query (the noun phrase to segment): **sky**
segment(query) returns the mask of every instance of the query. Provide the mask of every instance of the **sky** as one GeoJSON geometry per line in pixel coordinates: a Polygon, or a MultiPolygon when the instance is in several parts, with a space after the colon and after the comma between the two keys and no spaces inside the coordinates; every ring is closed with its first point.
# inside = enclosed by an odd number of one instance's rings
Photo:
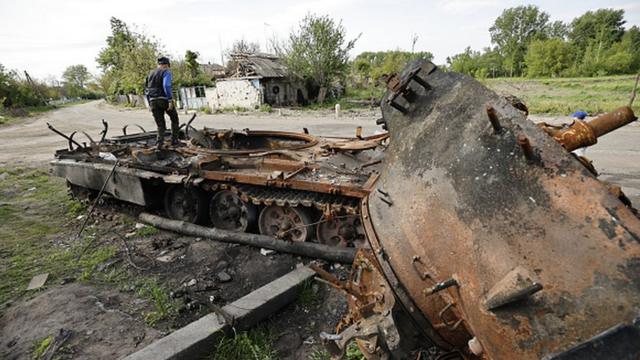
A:
{"type": "Polygon", "coordinates": [[[307,13],[328,15],[337,20],[341,20],[349,38],[360,37],[351,53],[352,57],[363,51],[410,50],[413,34],[419,36],[414,51],[431,51],[436,63],[444,63],[447,57],[462,52],[468,45],[477,51],[490,45],[489,28],[505,8],[521,5],[533,4],[550,14],[551,21],[560,20],[568,22],[587,11],[602,8],[625,9],[626,26],[640,25],[640,0],[595,1],[591,0],[537,1],[528,2],[488,0],[275,0],[268,1],[250,0],[111,0],[107,1],[87,0],[0,0],[0,63],[9,69],[26,70],[34,77],[45,80],[59,79],[66,66],[83,63],[93,74],[100,74],[95,59],[110,32],[109,19],[114,15],[138,31],[157,38],[164,45],[167,55],[182,57],[187,49],[199,52],[201,62],[221,63],[221,53],[237,39],[258,42],[264,47],[266,41],[274,37],[286,38],[307,13]]]}

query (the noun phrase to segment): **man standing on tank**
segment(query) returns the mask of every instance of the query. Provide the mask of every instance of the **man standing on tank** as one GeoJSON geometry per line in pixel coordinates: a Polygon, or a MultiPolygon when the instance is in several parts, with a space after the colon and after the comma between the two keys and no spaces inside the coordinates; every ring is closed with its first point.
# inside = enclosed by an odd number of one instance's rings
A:
{"type": "Polygon", "coordinates": [[[163,56],[157,59],[157,68],[151,71],[146,79],[145,90],[145,94],[147,97],[152,114],[157,125],[157,148],[160,149],[163,147],[166,125],[164,115],[166,112],[171,121],[172,145],[178,145],[179,119],[172,96],[172,74],[170,70],[170,62],[168,58],[163,56]]]}

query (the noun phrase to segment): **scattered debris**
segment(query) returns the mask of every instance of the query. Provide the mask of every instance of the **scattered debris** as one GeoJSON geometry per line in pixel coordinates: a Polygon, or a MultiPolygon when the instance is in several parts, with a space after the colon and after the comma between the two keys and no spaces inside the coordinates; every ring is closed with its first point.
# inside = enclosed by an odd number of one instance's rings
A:
{"type": "Polygon", "coordinates": [[[221,261],[218,261],[215,267],[215,268],[217,271],[221,271],[227,268],[229,264],[228,263],[228,262],[224,260],[219,260],[221,261]]]}
{"type": "Polygon", "coordinates": [[[174,260],[173,256],[169,255],[163,255],[165,256],[160,256],[156,258],[156,260],[165,263],[172,262],[174,260]]]}
{"type": "Polygon", "coordinates": [[[47,349],[41,358],[44,360],[52,360],[56,354],[56,353],[73,334],[72,330],[60,329],[58,334],[56,335],[54,339],[49,345],[47,349]]]}
{"type": "Polygon", "coordinates": [[[38,289],[43,286],[46,282],[48,278],[49,274],[48,273],[45,273],[34,276],[29,283],[26,290],[33,290],[38,289]]]}
{"type": "Polygon", "coordinates": [[[274,250],[261,248],[260,251],[261,255],[266,256],[276,253],[275,252],[274,250]]]}
{"type": "Polygon", "coordinates": [[[223,283],[228,282],[232,280],[232,277],[225,271],[221,271],[217,273],[216,276],[219,281],[223,283]]]}

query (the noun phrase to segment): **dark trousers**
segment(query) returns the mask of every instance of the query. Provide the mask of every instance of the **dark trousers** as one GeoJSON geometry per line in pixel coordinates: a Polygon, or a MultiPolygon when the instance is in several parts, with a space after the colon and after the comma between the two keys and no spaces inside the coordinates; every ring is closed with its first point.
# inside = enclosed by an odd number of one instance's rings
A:
{"type": "Polygon", "coordinates": [[[171,121],[171,126],[172,140],[178,140],[179,124],[179,120],[177,112],[175,108],[168,110],[169,101],[165,99],[154,99],[150,101],[150,107],[155,121],[157,125],[157,131],[158,133],[157,138],[159,143],[164,142],[164,136],[166,129],[166,125],[164,116],[165,112],[169,117],[171,121]]]}

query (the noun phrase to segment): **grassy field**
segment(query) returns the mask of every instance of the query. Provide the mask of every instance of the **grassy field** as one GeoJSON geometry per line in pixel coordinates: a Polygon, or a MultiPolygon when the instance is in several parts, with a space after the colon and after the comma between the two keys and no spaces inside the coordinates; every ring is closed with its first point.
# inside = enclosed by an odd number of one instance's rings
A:
{"type": "MultiPolygon", "coordinates": [[[[635,75],[584,78],[548,78],[542,79],[508,78],[485,79],[480,81],[490,88],[502,95],[515,95],[525,102],[532,114],[568,115],[578,110],[582,110],[592,114],[604,113],[621,106],[628,104],[635,81],[635,75]]],[[[359,107],[369,107],[365,102],[373,96],[379,100],[384,94],[384,89],[380,88],[364,89],[348,88],[344,97],[338,101],[344,109],[359,107]],[[354,100],[361,103],[350,103],[354,100]]],[[[310,109],[321,108],[330,108],[334,107],[334,102],[321,105],[314,104],[309,106],[310,109]]],[[[640,112],[640,93],[632,108],[636,113],[640,112]]]]}
{"type": "MultiPolygon", "coordinates": [[[[607,112],[618,107],[628,104],[635,80],[635,75],[627,75],[623,76],[613,76],[589,78],[554,78],[542,79],[508,78],[487,79],[482,82],[498,93],[505,95],[515,95],[524,101],[532,114],[568,115],[578,110],[582,110],[592,114],[607,112]]],[[[636,113],[640,111],[640,100],[636,99],[633,108],[636,113]]]]}

